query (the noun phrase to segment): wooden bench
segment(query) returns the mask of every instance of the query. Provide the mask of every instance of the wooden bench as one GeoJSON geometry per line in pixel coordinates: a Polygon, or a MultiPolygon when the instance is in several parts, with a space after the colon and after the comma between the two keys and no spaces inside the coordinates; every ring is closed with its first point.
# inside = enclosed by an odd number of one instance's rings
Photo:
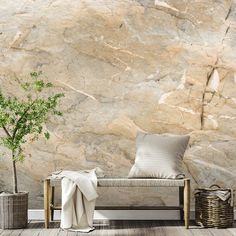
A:
{"type": "MultiPolygon", "coordinates": [[[[113,178],[104,178],[98,178],[98,187],[131,187],[129,188],[136,187],[179,187],[179,206],[171,206],[149,207],[125,207],[121,206],[113,207],[103,207],[99,206],[94,209],[117,209],[121,210],[126,209],[130,210],[159,209],[170,210],[174,210],[178,209],[180,212],[180,219],[185,221],[185,228],[189,228],[190,206],[190,179],[184,178],[186,179],[153,179],[149,178],[143,179],[113,178]]],[[[54,179],[50,176],[44,180],[44,201],[45,223],[45,228],[49,228],[50,216],[51,214],[51,222],[54,218],[54,210],[59,210],[62,208],[54,206],[54,196],[55,186],[59,185],[61,181],[60,179],[54,179]]]]}

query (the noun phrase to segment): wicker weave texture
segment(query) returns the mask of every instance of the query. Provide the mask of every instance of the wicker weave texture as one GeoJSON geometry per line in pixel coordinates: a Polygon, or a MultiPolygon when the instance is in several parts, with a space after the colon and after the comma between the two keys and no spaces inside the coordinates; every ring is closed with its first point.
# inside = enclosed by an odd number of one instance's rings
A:
{"type": "Polygon", "coordinates": [[[217,190],[205,189],[198,189],[198,191],[195,195],[195,220],[197,224],[205,227],[209,227],[222,228],[232,227],[234,219],[234,209],[232,205],[231,204],[231,200],[232,196],[227,200],[225,201],[221,200],[218,196],[214,195],[210,195],[206,194],[209,192],[216,191],[217,190]]]}
{"type": "MultiPolygon", "coordinates": [[[[101,177],[103,178],[98,178],[98,186],[101,187],[176,187],[174,186],[179,187],[184,186],[184,181],[188,178],[180,179],[165,179],[145,178],[133,178],[129,179],[126,177],[112,177],[114,178],[108,177],[101,177]]],[[[50,180],[50,185],[53,186],[60,186],[61,184],[61,178],[53,178],[52,176],[48,176],[50,177],[46,178],[50,180]]]]}
{"type": "Polygon", "coordinates": [[[27,227],[28,219],[28,193],[26,192],[22,192],[17,194],[12,194],[0,195],[0,228],[5,229],[12,229],[23,228],[27,227]]]}

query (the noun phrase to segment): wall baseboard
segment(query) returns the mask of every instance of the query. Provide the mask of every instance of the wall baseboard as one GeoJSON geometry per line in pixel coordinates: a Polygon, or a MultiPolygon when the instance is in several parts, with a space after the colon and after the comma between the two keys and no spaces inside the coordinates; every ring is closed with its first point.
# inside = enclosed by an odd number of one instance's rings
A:
{"type": "MultiPolygon", "coordinates": [[[[97,220],[179,220],[180,218],[179,211],[177,210],[95,210],[94,219],[97,220]]],[[[31,209],[29,210],[28,211],[28,216],[29,220],[44,220],[44,210],[42,209],[31,209]]],[[[55,210],[54,215],[54,219],[56,220],[60,220],[60,212],[59,210],[55,210]]],[[[191,210],[190,215],[190,219],[194,219],[195,212],[191,210]]],[[[234,217],[236,221],[236,209],[234,212],[234,217]]]]}

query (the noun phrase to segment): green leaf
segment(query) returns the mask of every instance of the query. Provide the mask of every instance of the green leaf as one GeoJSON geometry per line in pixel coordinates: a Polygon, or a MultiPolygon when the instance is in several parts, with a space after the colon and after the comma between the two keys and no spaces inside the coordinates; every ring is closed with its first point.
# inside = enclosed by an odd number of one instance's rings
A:
{"type": "Polygon", "coordinates": [[[38,126],[38,131],[36,131],[40,134],[42,131],[43,127],[42,126],[38,126]]]}
{"type": "Polygon", "coordinates": [[[30,83],[26,82],[26,83],[21,84],[21,87],[25,90],[27,91],[28,89],[29,91],[30,83]]]}
{"type": "Polygon", "coordinates": [[[35,72],[31,72],[30,74],[33,79],[36,79],[38,77],[38,73],[34,71],[35,72]]]}
{"type": "Polygon", "coordinates": [[[50,136],[49,132],[45,132],[44,135],[47,140],[51,137],[50,136]]]}
{"type": "Polygon", "coordinates": [[[25,156],[22,152],[20,153],[14,158],[16,161],[20,161],[22,164],[23,160],[24,162],[25,156]]]}
{"type": "Polygon", "coordinates": [[[62,116],[63,114],[63,113],[59,111],[55,111],[53,112],[55,115],[62,116]]]}
{"type": "Polygon", "coordinates": [[[47,82],[49,83],[46,83],[46,87],[48,88],[53,87],[53,84],[51,82],[47,82]]]}
{"type": "Polygon", "coordinates": [[[41,92],[45,86],[45,84],[43,80],[39,80],[35,81],[35,87],[37,91],[41,92]]]}

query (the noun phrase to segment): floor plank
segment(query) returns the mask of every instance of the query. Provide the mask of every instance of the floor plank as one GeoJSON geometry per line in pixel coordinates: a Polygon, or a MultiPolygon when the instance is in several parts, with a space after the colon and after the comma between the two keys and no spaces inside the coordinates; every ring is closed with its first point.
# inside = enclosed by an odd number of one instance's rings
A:
{"type": "Polygon", "coordinates": [[[12,232],[12,230],[4,230],[1,234],[0,236],[10,236],[10,235],[12,232]]]}
{"type": "Polygon", "coordinates": [[[67,230],[60,229],[57,235],[58,236],[67,236],[67,230]]]}
{"type": "MultiPolygon", "coordinates": [[[[179,221],[136,221],[126,220],[112,221],[104,220],[102,221],[95,221],[94,224],[95,230],[89,233],[89,235],[94,236],[146,236],[199,236],[236,236],[236,224],[233,228],[223,229],[216,229],[212,228],[208,229],[193,225],[195,224],[192,221],[189,230],[186,230],[183,222],[179,221]]],[[[50,228],[45,230],[43,221],[31,221],[26,229],[8,230],[0,230],[0,236],[80,236],[85,235],[84,233],[74,232],[66,230],[60,229],[60,223],[56,222],[50,223],[50,228]]]]}
{"type": "Polygon", "coordinates": [[[38,236],[40,232],[41,231],[43,226],[42,222],[32,221],[28,224],[28,228],[23,231],[20,236],[38,236]]]}
{"type": "Polygon", "coordinates": [[[45,235],[50,236],[57,236],[59,234],[60,230],[58,227],[58,229],[54,228],[52,229],[42,229],[38,235],[39,236],[47,236],[45,235]]]}
{"type": "Polygon", "coordinates": [[[230,228],[226,230],[232,234],[230,235],[236,236],[236,228],[230,228]]]}
{"type": "Polygon", "coordinates": [[[224,229],[220,229],[212,228],[208,230],[215,236],[232,236],[232,233],[231,235],[230,231],[224,229]]]}
{"type": "Polygon", "coordinates": [[[16,229],[12,231],[10,235],[11,236],[18,236],[22,233],[24,229],[16,229]]]}
{"type": "Polygon", "coordinates": [[[67,236],[77,236],[77,232],[69,231],[68,230],[67,236]]]}
{"type": "Polygon", "coordinates": [[[161,225],[163,229],[163,230],[165,233],[165,235],[170,235],[181,236],[183,235],[188,236],[192,236],[192,235],[191,231],[186,229],[184,225],[184,222],[178,221],[161,221],[161,225]]]}
{"type": "MultiPolygon", "coordinates": [[[[60,230],[60,226],[59,222],[51,222],[49,226],[50,226],[49,229],[45,229],[44,226],[44,224],[41,225],[41,229],[42,228],[40,232],[37,236],[55,236],[59,235],[61,228],[60,230]]],[[[64,234],[67,235],[67,234],[68,233],[64,234]]]]}
{"type": "Polygon", "coordinates": [[[200,228],[194,228],[190,230],[192,231],[191,232],[193,236],[213,236],[213,234],[208,230],[210,229],[200,228]]]}

